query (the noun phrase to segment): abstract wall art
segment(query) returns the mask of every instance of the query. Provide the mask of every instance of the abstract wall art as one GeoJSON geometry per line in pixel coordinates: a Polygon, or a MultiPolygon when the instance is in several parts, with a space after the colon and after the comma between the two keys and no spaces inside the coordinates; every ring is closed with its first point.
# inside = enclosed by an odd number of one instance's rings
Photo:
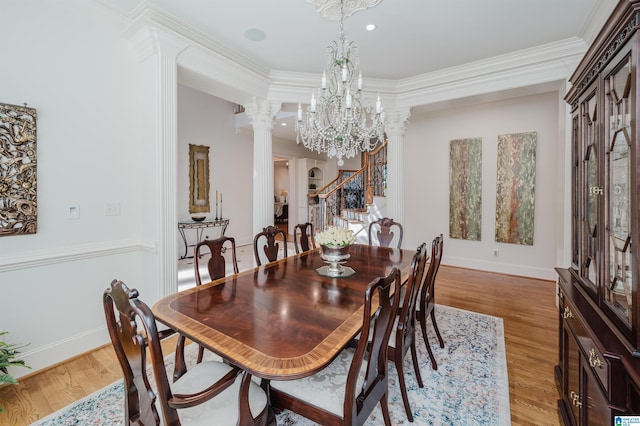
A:
{"type": "Polygon", "coordinates": [[[481,240],[482,187],[482,138],[477,138],[450,140],[449,189],[450,187],[449,234],[450,238],[479,241],[481,240]]]}
{"type": "Polygon", "coordinates": [[[190,196],[189,213],[205,213],[210,211],[209,192],[210,188],[209,173],[209,147],[197,145],[189,144],[189,167],[190,183],[189,190],[190,196]]]}
{"type": "Polygon", "coordinates": [[[534,227],[535,197],[536,153],[537,132],[528,132],[524,133],[498,135],[497,164],[496,213],[496,241],[500,242],[525,245],[533,245],[534,227]]]}
{"type": "Polygon", "coordinates": [[[36,110],[31,108],[0,103],[0,236],[7,236],[35,234],[37,230],[37,198],[36,185],[37,181],[36,166],[36,121],[37,117],[36,110]]]}

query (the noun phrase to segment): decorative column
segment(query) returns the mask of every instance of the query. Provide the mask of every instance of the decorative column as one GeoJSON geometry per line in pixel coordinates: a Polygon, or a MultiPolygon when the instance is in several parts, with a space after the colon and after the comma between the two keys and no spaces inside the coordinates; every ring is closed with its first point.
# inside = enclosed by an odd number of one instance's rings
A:
{"type": "Polygon", "coordinates": [[[187,43],[173,35],[151,26],[136,21],[124,35],[130,40],[140,62],[148,62],[148,68],[152,86],[155,90],[155,126],[152,146],[155,151],[154,182],[155,187],[151,188],[155,197],[155,203],[149,207],[153,211],[142,213],[155,215],[155,226],[147,229],[147,237],[158,238],[157,248],[158,256],[156,266],[158,274],[147,279],[160,284],[157,288],[160,297],[177,292],[178,286],[177,282],[178,272],[178,257],[176,240],[177,216],[177,148],[178,144],[177,129],[177,56],[188,47],[187,43]]]}
{"type": "Polygon", "coordinates": [[[385,127],[388,141],[387,150],[387,190],[386,197],[387,201],[386,212],[386,216],[392,218],[397,222],[404,223],[404,170],[402,166],[403,158],[403,151],[404,133],[407,121],[410,115],[410,108],[401,108],[399,109],[385,109],[387,117],[387,122],[385,127]]]}
{"type": "Polygon", "coordinates": [[[244,105],[247,116],[251,118],[254,132],[253,166],[253,235],[261,232],[263,228],[274,223],[274,171],[272,147],[272,129],[276,115],[281,109],[281,102],[275,102],[255,98],[248,105],[244,105]]]}

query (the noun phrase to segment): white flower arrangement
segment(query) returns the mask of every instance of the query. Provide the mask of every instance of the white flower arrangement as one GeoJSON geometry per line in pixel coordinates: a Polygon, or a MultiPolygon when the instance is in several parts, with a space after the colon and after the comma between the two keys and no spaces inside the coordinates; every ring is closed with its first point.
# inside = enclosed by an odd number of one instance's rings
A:
{"type": "Polygon", "coordinates": [[[315,239],[318,244],[330,247],[343,247],[348,246],[355,242],[356,238],[351,229],[332,226],[327,228],[323,231],[316,234],[315,239]]]}

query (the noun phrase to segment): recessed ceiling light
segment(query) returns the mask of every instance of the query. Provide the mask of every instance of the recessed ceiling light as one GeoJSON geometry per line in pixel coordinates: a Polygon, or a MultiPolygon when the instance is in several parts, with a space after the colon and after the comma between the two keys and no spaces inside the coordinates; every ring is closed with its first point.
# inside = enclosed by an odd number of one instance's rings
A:
{"type": "Polygon", "coordinates": [[[244,33],[245,38],[252,41],[262,41],[266,38],[266,34],[262,30],[255,28],[249,28],[251,29],[247,29],[244,33]]]}
{"type": "Polygon", "coordinates": [[[376,25],[374,24],[369,24],[366,26],[366,30],[369,31],[374,31],[376,29],[376,25]]]}
{"type": "Polygon", "coordinates": [[[286,122],[282,122],[281,125],[282,126],[287,126],[287,123],[286,122]]]}

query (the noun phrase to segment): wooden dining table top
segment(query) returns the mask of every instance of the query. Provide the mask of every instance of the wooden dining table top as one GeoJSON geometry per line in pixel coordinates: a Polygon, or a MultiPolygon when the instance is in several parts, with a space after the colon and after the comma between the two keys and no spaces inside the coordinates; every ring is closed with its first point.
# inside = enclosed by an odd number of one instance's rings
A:
{"type": "Polygon", "coordinates": [[[388,275],[394,266],[400,270],[403,282],[407,279],[414,251],[401,249],[355,244],[349,248],[350,257],[345,264],[355,270],[355,274],[348,277],[332,278],[319,275],[315,270],[326,265],[319,249],[286,258],[167,296],[157,302],[152,309],[158,321],[172,328],[232,363],[256,376],[267,379],[294,379],[310,375],[327,366],[359,331],[362,325],[365,288],[375,278],[388,275]]]}

